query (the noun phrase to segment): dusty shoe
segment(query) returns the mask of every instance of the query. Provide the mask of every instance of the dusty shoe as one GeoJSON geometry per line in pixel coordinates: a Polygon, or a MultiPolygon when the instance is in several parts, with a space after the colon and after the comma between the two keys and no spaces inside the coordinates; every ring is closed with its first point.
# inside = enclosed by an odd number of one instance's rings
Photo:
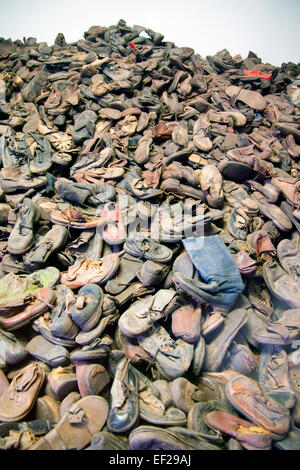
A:
{"type": "Polygon", "coordinates": [[[206,344],[205,358],[204,365],[204,370],[213,372],[218,371],[221,366],[223,362],[228,349],[237,334],[246,323],[248,318],[248,314],[246,310],[242,309],[236,309],[231,311],[227,318],[225,318],[224,323],[220,330],[219,334],[215,336],[213,340],[208,344],[206,344]]]}
{"type": "Polygon", "coordinates": [[[130,433],[129,439],[130,449],[133,450],[166,450],[164,449],[173,450],[221,450],[218,446],[206,440],[196,432],[182,427],[172,427],[165,429],[152,426],[139,426],[130,433]]]}
{"type": "Polygon", "coordinates": [[[268,262],[264,263],[262,271],[263,277],[267,286],[272,294],[278,299],[284,302],[294,309],[300,307],[300,287],[297,281],[296,281],[284,271],[278,263],[274,261],[275,262],[268,262]]]}
{"type": "Polygon", "coordinates": [[[202,309],[200,305],[196,307],[192,304],[188,304],[180,307],[172,313],[172,333],[176,338],[180,338],[185,341],[189,343],[194,344],[198,342],[200,336],[201,328],[201,323],[202,309]]]}
{"type": "Polygon", "coordinates": [[[45,176],[41,176],[33,178],[29,174],[25,172],[23,173],[20,167],[10,167],[6,168],[2,168],[0,175],[0,186],[5,194],[10,194],[20,190],[23,191],[27,191],[31,189],[37,189],[45,186],[47,181],[45,176]]]}
{"type": "Polygon", "coordinates": [[[284,408],[291,409],[294,407],[296,400],[295,393],[290,382],[288,372],[288,356],[281,346],[266,345],[262,349],[260,357],[259,374],[259,384],[265,395],[275,400],[284,408]]]}
{"type": "Polygon", "coordinates": [[[60,420],[60,405],[59,401],[48,395],[43,396],[38,398],[36,403],[35,410],[35,420],[41,420],[48,421],[56,423],[60,420]]]}
{"type": "Polygon", "coordinates": [[[27,352],[25,348],[25,344],[18,340],[14,334],[4,330],[0,329],[0,354],[1,362],[8,365],[16,364],[20,362],[27,356],[27,352]]]}
{"type": "Polygon", "coordinates": [[[161,190],[150,187],[148,184],[141,179],[135,178],[134,178],[129,181],[126,182],[126,188],[128,192],[139,199],[144,200],[159,196],[162,194],[161,190]]]}
{"type": "Polygon", "coordinates": [[[69,358],[69,353],[65,348],[61,346],[55,345],[48,341],[42,336],[38,335],[33,338],[26,346],[26,351],[30,354],[36,359],[49,365],[52,367],[60,366],[66,364],[69,358]]]}
{"type": "Polygon", "coordinates": [[[202,190],[186,185],[179,183],[179,181],[175,179],[169,178],[170,179],[166,179],[162,182],[161,187],[160,187],[162,191],[167,193],[168,194],[172,194],[176,196],[185,197],[191,197],[198,200],[205,201],[205,198],[202,190]]]}
{"type": "Polygon", "coordinates": [[[111,380],[109,374],[103,366],[99,364],[93,364],[81,362],[76,362],[76,374],[78,386],[80,393],[82,397],[89,395],[100,395],[101,392],[110,381],[111,380]]]}
{"type": "Polygon", "coordinates": [[[261,111],[265,109],[267,105],[267,101],[262,96],[259,92],[244,89],[236,86],[231,85],[226,88],[226,93],[229,97],[242,102],[248,106],[258,111],[261,111]]]}
{"type": "Polygon", "coordinates": [[[213,429],[230,435],[236,438],[241,443],[243,447],[249,450],[270,450],[271,446],[272,438],[269,431],[257,426],[253,426],[253,424],[237,417],[227,412],[227,411],[216,410],[206,413],[205,418],[206,424],[213,429]]]}
{"type": "Polygon", "coordinates": [[[23,202],[19,209],[19,215],[16,223],[13,230],[10,235],[8,241],[8,251],[13,254],[22,254],[29,250],[34,243],[34,223],[38,221],[39,217],[39,213],[38,210],[31,200],[26,198],[23,202]]]}
{"type": "Polygon", "coordinates": [[[246,240],[248,232],[249,218],[245,210],[241,207],[235,207],[232,211],[228,220],[227,225],[228,232],[235,238],[242,240],[246,240]]]}
{"type": "Polygon", "coordinates": [[[141,372],[137,372],[140,386],[139,389],[139,409],[141,418],[149,423],[159,426],[184,426],[186,423],[186,414],[181,410],[172,406],[173,402],[170,402],[165,405],[161,399],[160,394],[157,394],[157,390],[141,372]]]}
{"type": "Polygon", "coordinates": [[[178,297],[173,289],[166,290],[161,288],[154,296],[147,296],[145,299],[134,302],[129,309],[124,312],[120,318],[119,323],[118,322],[120,329],[125,336],[132,337],[137,337],[151,329],[156,321],[169,317],[167,316],[178,307],[178,297]]]}
{"type": "Polygon", "coordinates": [[[113,384],[111,388],[111,404],[107,422],[107,427],[109,431],[116,433],[122,433],[131,429],[135,424],[138,418],[139,414],[138,385],[138,379],[133,369],[129,368],[129,360],[126,358],[121,359],[116,369],[113,384]]]}
{"type": "Polygon", "coordinates": [[[102,217],[106,218],[113,221],[105,226],[102,233],[103,240],[109,245],[117,245],[122,244],[126,240],[127,236],[124,224],[122,218],[122,214],[120,208],[112,203],[106,204],[104,208],[102,213],[102,217]]]}
{"type": "Polygon", "coordinates": [[[32,294],[29,300],[27,298],[24,303],[24,299],[20,301],[20,305],[13,307],[6,308],[2,306],[2,316],[0,316],[0,326],[4,328],[8,331],[13,331],[18,329],[29,323],[33,319],[49,309],[51,309],[53,304],[55,300],[55,294],[52,290],[45,288],[41,288],[32,294]]]}
{"type": "Polygon", "coordinates": [[[154,262],[148,259],[142,266],[141,271],[137,272],[137,277],[140,281],[145,287],[149,286],[153,286],[160,285],[166,276],[168,272],[168,267],[154,262]]]}
{"type": "Polygon", "coordinates": [[[53,430],[48,433],[29,449],[32,450],[63,450],[74,449],[81,450],[90,443],[93,436],[102,429],[106,421],[108,413],[108,404],[104,398],[96,396],[88,396],[81,399],[72,405],[66,414],[62,417],[53,430]]]}
{"type": "Polygon", "coordinates": [[[140,165],[144,165],[148,160],[149,159],[150,147],[153,142],[153,141],[152,137],[144,136],[139,141],[138,146],[135,152],[134,157],[135,161],[140,165]]]}
{"type": "Polygon", "coordinates": [[[44,370],[38,362],[34,362],[20,371],[14,378],[0,400],[0,418],[2,422],[16,422],[22,420],[29,412],[33,408],[44,380],[45,374],[44,370]]]}
{"type": "Polygon", "coordinates": [[[290,417],[288,410],[279,405],[276,401],[264,395],[258,384],[253,380],[244,376],[238,376],[231,379],[226,385],[226,394],[233,407],[255,424],[262,427],[271,433],[273,439],[279,440],[288,433],[291,424],[290,417]]]}
{"type": "Polygon", "coordinates": [[[284,239],[286,240],[281,240],[277,246],[277,254],[281,265],[284,269],[291,277],[297,281],[300,281],[300,257],[299,252],[295,244],[292,240],[284,239]]]}
{"type": "Polygon", "coordinates": [[[70,309],[69,314],[74,322],[82,331],[86,332],[92,330],[99,322],[102,311],[103,296],[104,296],[102,289],[96,284],[88,284],[80,289],[75,303],[70,309]]]}
{"type": "Polygon", "coordinates": [[[255,191],[252,196],[258,203],[261,214],[273,221],[273,222],[281,231],[285,232],[289,232],[292,228],[292,223],[284,212],[279,207],[274,204],[269,203],[266,197],[260,193],[255,191]]]}
{"type": "Polygon", "coordinates": [[[61,282],[69,287],[73,289],[83,286],[88,283],[102,284],[112,278],[116,272],[119,266],[119,256],[115,254],[104,256],[99,262],[96,263],[90,260],[81,260],[76,263],[70,267],[67,273],[62,274],[61,278],[61,282]]]}
{"type": "Polygon", "coordinates": [[[292,344],[297,338],[300,334],[300,319],[299,317],[300,311],[299,307],[298,309],[293,309],[285,310],[282,314],[281,318],[274,322],[268,321],[263,327],[255,329],[253,332],[253,337],[258,343],[270,345],[285,345],[292,344]]]}
{"type": "Polygon", "coordinates": [[[214,208],[218,208],[222,207],[224,199],[224,194],[222,188],[222,176],[216,166],[208,164],[203,167],[200,174],[200,184],[206,198],[207,202],[209,206],[214,208]]]}
{"type": "Polygon", "coordinates": [[[73,372],[73,366],[61,367],[61,366],[51,370],[47,377],[47,379],[50,389],[55,395],[59,400],[62,400],[72,392],[77,392],[78,390],[77,378],[76,373],[73,372]]]}
{"type": "Polygon", "coordinates": [[[136,233],[126,241],[124,245],[124,250],[132,256],[141,257],[145,259],[160,263],[165,263],[169,262],[172,258],[172,251],[167,247],[138,233],[136,233]]]}
{"type": "Polygon", "coordinates": [[[292,411],[292,418],[296,426],[299,427],[300,421],[300,392],[299,394],[300,388],[300,359],[299,348],[288,355],[288,360],[289,378],[293,388],[295,395],[296,400],[295,405],[292,411]]]}
{"type": "Polygon", "coordinates": [[[172,381],[172,392],[173,400],[177,408],[187,413],[188,413],[193,406],[198,402],[204,400],[204,395],[202,391],[196,386],[184,378],[180,377],[172,381]]]}
{"type": "Polygon", "coordinates": [[[179,377],[186,371],[187,371],[192,361],[194,347],[180,339],[176,341],[173,341],[167,332],[163,327],[159,326],[153,333],[147,336],[138,336],[138,344],[149,354],[154,358],[157,369],[161,372],[166,379],[171,379],[179,377]]]}
{"type": "Polygon", "coordinates": [[[254,276],[257,269],[257,264],[255,260],[249,256],[247,252],[240,250],[237,254],[233,254],[236,263],[240,273],[243,275],[247,277],[252,277],[254,276]]]}
{"type": "Polygon", "coordinates": [[[84,450],[93,450],[91,451],[100,450],[106,450],[110,451],[115,450],[129,450],[129,445],[127,439],[122,439],[111,433],[104,431],[96,434],[93,438],[89,447],[84,450]]]}
{"type": "Polygon", "coordinates": [[[106,292],[112,295],[117,295],[124,291],[132,282],[136,278],[137,274],[143,265],[143,261],[139,259],[134,256],[132,256],[125,252],[123,255],[120,255],[120,263],[117,271],[113,278],[106,283],[105,288],[106,292]]]}
{"type": "Polygon", "coordinates": [[[79,331],[79,327],[73,322],[69,314],[70,308],[76,302],[76,297],[70,288],[62,284],[61,284],[55,287],[56,301],[54,306],[52,310],[51,322],[50,327],[50,332],[55,336],[68,339],[73,340],[79,331]]]}
{"type": "Polygon", "coordinates": [[[71,353],[70,358],[73,361],[79,361],[96,360],[100,359],[105,358],[109,355],[110,351],[110,347],[113,341],[110,337],[106,335],[102,338],[97,338],[89,344],[82,347],[82,348],[71,353]]]}
{"type": "Polygon", "coordinates": [[[197,180],[195,171],[191,168],[187,166],[183,166],[181,163],[177,162],[173,162],[172,164],[166,167],[162,174],[162,179],[177,179],[181,181],[184,181],[189,184],[193,186],[197,186],[197,180]]]}
{"type": "Polygon", "coordinates": [[[249,347],[244,344],[239,344],[234,341],[230,347],[225,358],[224,364],[224,368],[233,370],[238,372],[244,375],[250,376],[257,371],[258,366],[257,361],[255,356],[252,352],[249,347]]]}
{"type": "Polygon", "coordinates": [[[66,228],[58,225],[54,225],[38,242],[34,248],[26,255],[24,262],[25,267],[31,272],[42,267],[44,265],[45,265],[50,255],[51,255],[60,249],[64,245],[67,240],[68,236],[68,232],[66,228]]]}

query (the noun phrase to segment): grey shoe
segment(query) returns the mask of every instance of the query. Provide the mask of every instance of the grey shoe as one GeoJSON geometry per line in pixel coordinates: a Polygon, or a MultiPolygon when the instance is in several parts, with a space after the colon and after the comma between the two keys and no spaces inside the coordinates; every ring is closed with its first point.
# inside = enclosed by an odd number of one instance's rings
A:
{"type": "Polygon", "coordinates": [[[0,359],[5,365],[9,365],[16,364],[20,362],[26,357],[28,353],[25,348],[25,344],[18,340],[18,339],[14,334],[4,330],[0,327],[0,359]]]}
{"type": "Polygon", "coordinates": [[[68,236],[68,231],[66,227],[59,225],[53,225],[53,227],[42,237],[31,251],[25,256],[24,263],[25,267],[31,272],[44,266],[50,256],[57,251],[66,243],[68,236]]]}
{"type": "Polygon", "coordinates": [[[120,329],[125,336],[132,337],[137,337],[145,333],[153,327],[158,320],[165,319],[179,306],[178,297],[175,291],[171,289],[167,290],[161,289],[153,296],[146,296],[143,300],[139,300],[133,303],[128,310],[125,311],[121,316],[118,324],[120,329]]]}
{"type": "Polygon", "coordinates": [[[289,378],[288,363],[288,358],[287,354],[281,346],[271,345],[265,345],[262,349],[260,357],[259,374],[259,383],[261,388],[265,395],[277,401],[282,406],[288,409],[292,409],[295,405],[296,399],[295,393],[289,378]]]}
{"type": "Polygon", "coordinates": [[[133,256],[139,257],[156,262],[161,263],[168,263],[172,258],[172,251],[167,247],[151,239],[146,237],[139,233],[135,233],[125,242],[124,246],[124,250],[128,253],[133,256]]]}
{"type": "Polygon", "coordinates": [[[139,414],[138,387],[138,380],[137,376],[134,372],[133,368],[129,368],[129,362],[127,358],[122,358],[118,364],[115,373],[113,384],[111,388],[111,402],[109,414],[107,420],[107,427],[110,432],[117,433],[124,433],[131,429],[135,424],[138,418],[139,414]]]}
{"type": "Polygon", "coordinates": [[[167,274],[169,269],[168,267],[161,264],[156,263],[148,259],[142,266],[141,270],[137,274],[137,276],[140,281],[145,287],[150,286],[155,286],[160,285],[167,274]]]}
{"type": "Polygon", "coordinates": [[[30,354],[36,359],[49,365],[52,367],[57,367],[66,364],[69,359],[69,353],[65,348],[61,346],[55,345],[47,340],[43,336],[39,335],[33,338],[26,346],[26,351],[30,354]]]}
{"type": "Polygon", "coordinates": [[[225,318],[224,323],[218,335],[208,344],[206,344],[204,367],[203,365],[204,370],[213,372],[218,371],[222,364],[224,360],[226,353],[228,349],[235,337],[241,329],[246,323],[248,318],[248,314],[246,310],[242,309],[238,309],[231,311],[227,318],[225,318]]]}
{"type": "Polygon", "coordinates": [[[38,221],[39,217],[39,212],[35,205],[30,199],[26,198],[21,205],[19,209],[19,215],[16,223],[9,237],[8,242],[8,251],[13,254],[22,254],[29,250],[33,246],[34,242],[34,224],[38,221]]]}
{"type": "Polygon", "coordinates": [[[166,379],[170,380],[182,376],[190,367],[193,357],[194,346],[181,340],[174,341],[163,327],[159,326],[153,333],[147,336],[138,336],[138,344],[155,360],[155,364],[157,368],[166,379]]]}
{"type": "Polygon", "coordinates": [[[76,300],[76,296],[71,289],[64,285],[59,285],[55,287],[56,297],[56,302],[52,311],[52,315],[51,319],[50,330],[51,334],[60,338],[64,338],[66,339],[73,340],[79,332],[79,328],[72,320],[70,314],[70,310],[71,306],[75,304],[76,300]]]}

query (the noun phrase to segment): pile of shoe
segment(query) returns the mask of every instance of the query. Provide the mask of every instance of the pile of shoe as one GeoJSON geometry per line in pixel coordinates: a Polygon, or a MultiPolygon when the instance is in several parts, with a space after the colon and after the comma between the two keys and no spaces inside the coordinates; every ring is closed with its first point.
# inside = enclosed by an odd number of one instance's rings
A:
{"type": "Polygon", "coordinates": [[[180,450],[299,449],[300,439],[300,65],[288,63],[278,67],[263,63],[252,51],[245,60],[239,55],[232,57],[226,49],[204,59],[189,47],[177,47],[154,30],[120,21],[113,27],[92,26],[76,43],[67,44],[61,32],[51,47],[32,38],[15,41],[0,39],[0,449],[180,450]]]}

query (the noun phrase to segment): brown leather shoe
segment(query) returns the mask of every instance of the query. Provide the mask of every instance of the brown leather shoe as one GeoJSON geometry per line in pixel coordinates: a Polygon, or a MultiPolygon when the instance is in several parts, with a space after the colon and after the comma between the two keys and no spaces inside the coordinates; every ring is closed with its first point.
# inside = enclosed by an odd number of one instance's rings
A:
{"type": "Polygon", "coordinates": [[[3,422],[14,422],[19,421],[25,417],[33,407],[35,403],[44,380],[45,374],[44,370],[38,362],[34,362],[21,370],[14,378],[7,389],[2,396],[0,400],[0,420],[3,422]]]}
{"type": "Polygon", "coordinates": [[[117,270],[120,262],[118,254],[104,256],[98,263],[86,259],[80,260],[70,267],[67,273],[62,274],[61,278],[61,282],[72,289],[75,289],[83,286],[89,283],[92,283],[101,285],[113,277],[117,270]]]}

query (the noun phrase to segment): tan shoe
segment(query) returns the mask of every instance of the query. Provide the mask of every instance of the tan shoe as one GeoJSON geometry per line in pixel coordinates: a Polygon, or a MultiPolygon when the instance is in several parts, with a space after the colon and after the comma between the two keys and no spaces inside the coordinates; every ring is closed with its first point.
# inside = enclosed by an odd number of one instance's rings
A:
{"type": "Polygon", "coordinates": [[[89,283],[102,284],[112,278],[116,272],[119,266],[119,256],[115,254],[104,256],[97,264],[91,260],[80,260],[70,267],[67,273],[62,274],[61,281],[64,284],[73,289],[84,286],[89,283]]]}
{"type": "Polygon", "coordinates": [[[108,405],[105,399],[101,397],[92,395],[83,398],[73,404],[65,415],[60,420],[53,430],[47,434],[30,448],[30,450],[64,450],[73,449],[80,450],[87,446],[91,441],[94,435],[102,429],[106,421],[108,413],[108,405]]]}
{"type": "Polygon", "coordinates": [[[5,422],[15,422],[19,421],[25,417],[33,407],[35,403],[44,380],[45,374],[44,370],[38,362],[34,362],[21,370],[14,378],[7,389],[5,391],[0,400],[0,421],[5,422]]]}

